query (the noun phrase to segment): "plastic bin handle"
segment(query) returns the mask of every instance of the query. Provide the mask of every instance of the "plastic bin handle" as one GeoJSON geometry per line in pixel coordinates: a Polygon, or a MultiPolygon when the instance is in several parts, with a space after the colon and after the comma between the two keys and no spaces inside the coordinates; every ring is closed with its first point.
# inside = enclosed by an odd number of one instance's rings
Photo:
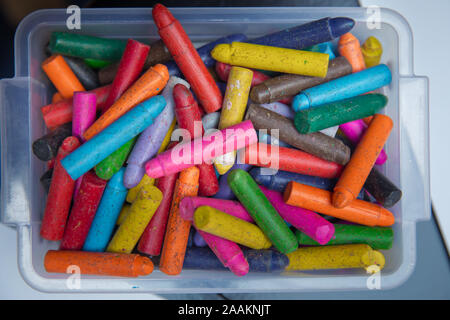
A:
{"type": "Polygon", "coordinates": [[[402,219],[409,221],[429,220],[431,216],[430,189],[429,146],[429,126],[428,77],[400,77],[399,82],[399,101],[401,128],[400,136],[401,160],[402,165],[400,169],[401,175],[401,186],[408,186],[408,192],[404,192],[402,198],[402,211],[407,213],[402,219]]]}
{"type": "Polygon", "coordinates": [[[29,119],[30,112],[29,93],[29,89],[30,79],[25,77],[19,77],[17,78],[0,80],[0,100],[1,152],[1,222],[7,224],[13,225],[30,223],[30,204],[32,181],[30,181],[31,163],[30,159],[31,149],[29,141],[30,137],[30,127],[29,123],[19,122],[19,119],[29,119]],[[24,171],[23,168],[29,168],[24,171]]]}

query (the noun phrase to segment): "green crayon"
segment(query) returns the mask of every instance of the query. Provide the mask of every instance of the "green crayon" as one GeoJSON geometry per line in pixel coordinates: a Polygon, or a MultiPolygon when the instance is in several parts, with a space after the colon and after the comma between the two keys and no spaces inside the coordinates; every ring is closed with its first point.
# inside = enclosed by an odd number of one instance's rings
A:
{"type": "Polygon", "coordinates": [[[279,251],[285,254],[295,251],[298,247],[298,243],[294,234],[289,228],[284,221],[265,196],[249,173],[240,169],[235,169],[230,172],[227,178],[228,184],[233,192],[252,217],[256,223],[279,251]]]}
{"type": "Polygon", "coordinates": [[[94,69],[100,69],[105,67],[111,64],[111,61],[107,61],[94,59],[88,59],[90,58],[84,60],[84,62],[90,67],[94,69]]]}
{"type": "Polygon", "coordinates": [[[102,179],[107,180],[111,179],[114,174],[118,172],[123,165],[132,149],[137,138],[138,137],[134,137],[134,138],[130,140],[121,147],[107,157],[103,160],[95,167],[95,171],[97,176],[102,179]]]}
{"type": "Polygon", "coordinates": [[[302,110],[296,113],[294,121],[295,126],[299,133],[306,134],[319,131],[331,127],[370,116],[374,114],[387,105],[388,98],[381,94],[373,93],[354,97],[308,109],[302,110]]]}
{"type": "MultiPolygon", "coordinates": [[[[371,227],[358,225],[334,224],[335,232],[332,238],[326,245],[356,244],[367,244],[375,250],[382,249],[386,250],[391,248],[393,243],[393,229],[386,227],[371,227]]],[[[300,245],[311,245],[320,246],[320,244],[305,234],[298,230],[296,230],[296,236],[300,245]]]]}

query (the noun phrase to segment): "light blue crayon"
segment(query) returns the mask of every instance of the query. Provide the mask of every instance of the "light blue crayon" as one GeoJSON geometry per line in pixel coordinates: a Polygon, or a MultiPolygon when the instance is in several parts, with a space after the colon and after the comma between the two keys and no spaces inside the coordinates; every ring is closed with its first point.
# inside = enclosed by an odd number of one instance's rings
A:
{"type": "Polygon", "coordinates": [[[286,143],[266,133],[263,133],[261,130],[258,134],[258,140],[260,143],[269,144],[278,145],[281,147],[293,148],[293,147],[286,143]]]}
{"type": "Polygon", "coordinates": [[[324,42],[310,47],[306,49],[305,50],[313,52],[317,52],[324,53],[329,55],[329,60],[331,60],[335,58],[336,56],[333,50],[333,46],[331,42],[324,42]]]}
{"type": "Polygon", "coordinates": [[[105,251],[115,226],[116,222],[127,196],[128,189],[123,184],[123,178],[125,169],[123,166],[108,182],[99,205],[93,221],[90,228],[82,250],[87,251],[101,252],[105,251]]]}
{"type": "Polygon", "coordinates": [[[153,123],[154,119],[158,116],[166,105],[166,101],[164,97],[159,95],[146,100],[129,111],[91,139],[86,142],[67,156],[61,162],[62,166],[74,181],[75,180],[91,169],[112,153],[153,123]]]}
{"type": "Polygon", "coordinates": [[[293,109],[297,112],[297,111],[330,103],[357,96],[379,88],[389,84],[393,78],[388,67],[384,63],[364,70],[359,72],[347,75],[313,87],[304,90],[299,94],[294,97],[292,104],[293,109]]]}

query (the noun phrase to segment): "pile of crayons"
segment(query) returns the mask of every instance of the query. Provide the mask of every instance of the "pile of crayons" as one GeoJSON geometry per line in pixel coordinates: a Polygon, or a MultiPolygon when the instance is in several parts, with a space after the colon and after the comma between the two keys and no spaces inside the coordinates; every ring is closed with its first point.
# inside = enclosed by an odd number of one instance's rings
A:
{"type": "Polygon", "coordinates": [[[181,25],[164,5],[158,4],[151,11],[161,39],[148,45],[134,40],[108,39],[68,32],[54,32],[46,49],[49,55],[41,67],[56,89],[52,103],[40,108],[49,133],[34,142],[32,148],[36,157],[48,163],[48,170],[40,179],[48,194],[40,234],[47,241],[60,241],[60,249],[47,251],[44,261],[45,271],[65,273],[70,265],[78,265],[82,274],[134,277],[151,274],[155,264],[167,275],[179,275],[183,269],[229,270],[238,276],[259,272],[352,268],[382,269],[386,262],[381,251],[392,247],[394,216],[388,209],[400,200],[402,192],[375,167],[388,161],[383,149],[393,126],[392,120],[379,112],[388,104],[387,97],[373,91],[391,83],[391,71],[381,62],[382,46],[376,38],[370,37],[362,45],[350,32],[355,22],[349,18],[325,18],[253,39],[243,34],[228,35],[196,49],[181,25]],[[335,55],[332,42],[335,38],[339,55],[335,55]]]}

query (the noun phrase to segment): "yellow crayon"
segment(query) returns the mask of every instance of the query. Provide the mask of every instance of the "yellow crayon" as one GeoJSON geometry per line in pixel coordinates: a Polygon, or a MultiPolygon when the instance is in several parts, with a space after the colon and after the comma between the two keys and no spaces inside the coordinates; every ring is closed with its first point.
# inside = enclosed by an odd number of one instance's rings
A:
{"type": "Polygon", "coordinates": [[[145,185],[140,190],[136,199],[131,206],[128,214],[114,235],[109,244],[106,251],[108,252],[127,253],[131,253],[159,205],[163,196],[161,191],[153,185],[145,185]]]}
{"type": "MultiPolygon", "coordinates": [[[[145,174],[139,183],[139,184],[129,190],[127,194],[126,201],[129,203],[133,203],[140,189],[145,185],[154,185],[155,181],[155,179],[150,177],[146,175],[145,174]]],[[[171,124],[167,133],[157,153],[159,154],[160,153],[166,150],[167,147],[171,140],[171,136],[176,124],[176,120],[174,119],[171,124]]]]}
{"type": "MultiPolygon", "coordinates": [[[[221,130],[241,122],[244,117],[253,76],[253,71],[248,69],[235,66],[231,68],[227,83],[227,87],[223,101],[218,129],[221,130]]],[[[220,175],[225,174],[234,165],[235,161],[236,152],[231,152],[218,157],[214,161],[215,167],[220,175]]]]}
{"type": "Polygon", "coordinates": [[[266,249],[272,246],[271,242],[258,226],[208,206],[199,206],[194,213],[194,224],[197,229],[229,240],[253,249],[266,249]]]}
{"type": "Polygon", "coordinates": [[[253,44],[237,42],[233,42],[230,44],[219,44],[210,52],[213,58],[221,62],[244,67],[284,73],[288,73],[319,77],[325,77],[327,73],[328,67],[329,55],[328,54],[275,47],[253,44]]]}
{"type": "Polygon", "coordinates": [[[129,210],[131,206],[130,204],[125,203],[122,208],[119,214],[119,216],[116,222],[116,225],[119,226],[122,224],[129,212],[129,210]]]}
{"type": "Polygon", "coordinates": [[[330,269],[363,268],[372,273],[381,270],[385,264],[385,259],[382,253],[376,250],[373,250],[368,244],[349,244],[347,245],[340,245],[317,247],[308,247],[300,248],[293,252],[287,254],[290,262],[286,269],[287,270],[309,270],[330,269]]]}
{"type": "Polygon", "coordinates": [[[364,43],[361,48],[362,53],[365,61],[366,68],[370,68],[370,67],[378,65],[380,61],[383,50],[382,46],[380,42],[376,37],[370,36],[364,43]]]}

